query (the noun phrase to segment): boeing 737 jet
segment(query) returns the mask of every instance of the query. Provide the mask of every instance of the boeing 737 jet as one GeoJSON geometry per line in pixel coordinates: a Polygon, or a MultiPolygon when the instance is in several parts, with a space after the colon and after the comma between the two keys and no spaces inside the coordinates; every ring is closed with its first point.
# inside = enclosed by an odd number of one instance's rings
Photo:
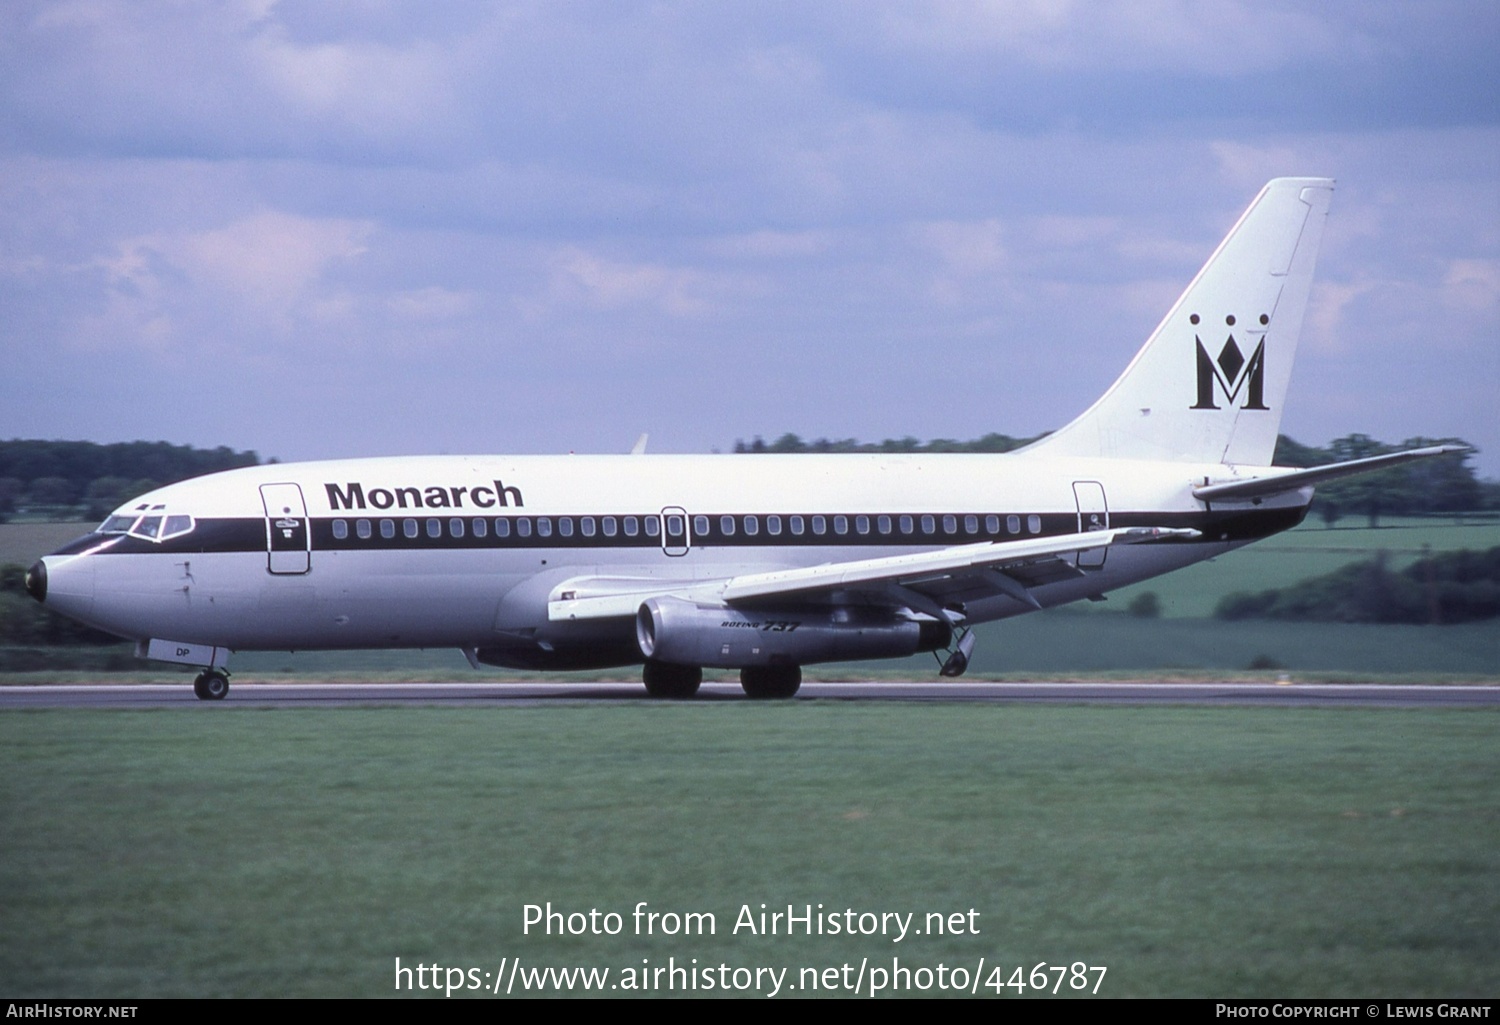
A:
{"type": "Polygon", "coordinates": [[[1271,463],[1333,182],[1291,177],[1267,184],[1104,397],[1065,427],[1026,448],[1005,455],[457,456],[273,464],[218,473],[157,489],[116,510],[96,530],[35,563],[26,576],[31,595],[66,616],[136,642],[139,656],[203,667],[194,688],[206,700],[227,695],[230,651],[458,647],[473,665],[556,671],[641,664],[649,694],[685,698],[697,692],[704,667],[737,669],[750,697],[790,697],[806,664],[936,652],[945,676],[963,673],[974,647],[973,625],[1086,599],[1228,552],[1299,524],[1319,482],[1457,449],[1429,448],[1311,469],[1274,468],[1271,463]]]}

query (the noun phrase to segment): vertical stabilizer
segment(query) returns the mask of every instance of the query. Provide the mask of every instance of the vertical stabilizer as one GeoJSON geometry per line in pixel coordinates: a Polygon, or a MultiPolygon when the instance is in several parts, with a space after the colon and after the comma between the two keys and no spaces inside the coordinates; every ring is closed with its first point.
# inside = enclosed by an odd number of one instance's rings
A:
{"type": "Polygon", "coordinates": [[[1023,451],[1050,456],[1089,456],[1260,465],[1270,465],[1334,181],[1327,178],[1281,178],[1266,185],[1125,370],[1100,400],[1067,426],[1023,451]]]}

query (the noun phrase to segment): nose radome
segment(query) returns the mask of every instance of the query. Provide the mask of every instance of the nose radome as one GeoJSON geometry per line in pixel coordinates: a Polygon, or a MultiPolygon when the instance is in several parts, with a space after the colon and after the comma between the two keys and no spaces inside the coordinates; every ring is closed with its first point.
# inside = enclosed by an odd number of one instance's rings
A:
{"type": "Polygon", "coordinates": [[[25,588],[32,597],[39,602],[45,602],[47,594],[47,571],[43,560],[39,560],[25,572],[24,582],[25,588]]]}

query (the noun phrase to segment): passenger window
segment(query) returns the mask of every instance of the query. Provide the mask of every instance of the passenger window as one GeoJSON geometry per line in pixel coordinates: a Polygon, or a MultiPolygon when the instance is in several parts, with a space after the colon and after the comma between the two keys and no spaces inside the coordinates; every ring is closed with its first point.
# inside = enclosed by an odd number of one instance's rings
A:
{"type": "Polygon", "coordinates": [[[840,515],[836,515],[833,520],[835,534],[843,535],[848,532],[848,520],[846,516],[840,515]]]}
{"type": "Polygon", "coordinates": [[[580,522],[581,532],[584,537],[591,537],[595,536],[596,530],[596,520],[592,517],[583,517],[580,522]]]}
{"type": "Polygon", "coordinates": [[[720,517],[720,530],[724,537],[734,536],[735,531],[735,521],[733,516],[725,515],[720,517]]]}
{"type": "Polygon", "coordinates": [[[804,520],[802,516],[798,515],[794,515],[790,517],[790,529],[792,534],[800,536],[804,533],[804,520]]]}
{"type": "Polygon", "coordinates": [[[1019,516],[1015,515],[1008,515],[1006,521],[1007,531],[1011,534],[1019,534],[1021,529],[1019,516]]]}
{"type": "Polygon", "coordinates": [[[605,537],[612,537],[616,536],[617,530],[617,522],[615,517],[611,516],[607,516],[602,518],[602,530],[605,537]]]}
{"type": "Polygon", "coordinates": [[[751,536],[758,534],[759,527],[757,517],[752,515],[744,517],[744,533],[751,536]]]}
{"type": "Polygon", "coordinates": [[[966,515],[964,521],[964,526],[967,533],[973,534],[978,532],[978,517],[974,515],[966,515]]]}
{"type": "Polygon", "coordinates": [[[515,522],[515,528],[517,536],[525,538],[531,536],[532,532],[532,524],[530,519],[526,517],[518,517],[515,522]]]}
{"type": "Polygon", "coordinates": [[[451,518],[449,522],[449,533],[452,538],[462,538],[465,533],[465,524],[463,519],[459,518],[451,518]]]}
{"type": "Polygon", "coordinates": [[[370,520],[366,519],[361,519],[356,522],[356,533],[361,540],[367,540],[371,538],[372,534],[372,524],[370,520]]]}
{"type": "Polygon", "coordinates": [[[550,537],[552,533],[552,523],[550,517],[538,517],[535,522],[536,532],[539,537],[550,537]]]}
{"type": "Polygon", "coordinates": [[[660,532],[660,522],[658,516],[649,516],[643,518],[644,526],[646,535],[650,537],[657,537],[660,532]]]}
{"type": "Polygon", "coordinates": [[[913,517],[909,515],[902,515],[899,520],[900,532],[904,535],[909,535],[913,533],[914,525],[913,517]]]}
{"type": "Polygon", "coordinates": [[[573,529],[574,525],[571,517],[561,517],[558,522],[559,534],[564,537],[571,537],[573,534],[573,529]]]}
{"type": "Polygon", "coordinates": [[[921,529],[924,534],[934,534],[936,530],[936,522],[934,516],[930,515],[923,515],[921,518],[921,529]]]}
{"type": "Polygon", "coordinates": [[[779,536],[781,532],[782,526],[781,516],[776,515],[768,516],[766,525],[768,534],[775,536],[779,536]]]}
{"type": "Polygon", "coordinates": [[[823,535],[826,531],[826,521],[824,516],[818,515],[812,516],[811,524],[813,533],[817,535],[823,535]]]}
{"type": "Polygon", "coordinates": [[[862,515],[856,517],[855,524],[856,532],[862,535],[867,535],[870,530],[870,520],[868,516],[862,515]]]}
{"type": "Polygon", "coordinates": [[[380,522],[380,533],[383,539],[391,539],[395,537],[395,524],[393,520],[389,519],[382,519],[380,522]]]}
{"type": "Polygon", "coordinates": [[[625,516],[623,523],[625,536],[634,537],[639,534],[639,522],[637,517],[633,516],[625,516]]]}
{"type": "Polygon", "coordinates": [[[708,517],[704,515],[696,515],[693,519],[693,530],[696,538],[700,539],[706,536],[709,532],[710,526],[708,517]]]}
{"type": "Polygon", "coordinates": [[[957,532],[957,518],[953,515],[945,515],[943,518],[943,528],[945,533],[952,534],[957,532]]]}
{"type": "Polygon", "coordinates": [[[506,538],[510,536],[511,532],[511,524],[509,520],[505,518],[497,518],[494,522],[495,534],[497,538],[506,538]]]}
{"type": "Polygon", "coordinates": [[[888,535],[892,533],[892,521],[890,516],[886,515],[882,515],[877,518],[877,528],[879,533],[883,535],[888,535]]]}
{"type": "Polygon", "coordinates": [[[1027,522],[1029,532],[1033,534],[1039,534],[1041,531],[1041,517],[1036,514],[1028,515],[1027,522]]]}
{"type": "Polygon", "coordinates": [[[986,532],[993,535],[999,533],[1000,525],[999,516],[991,514],[986,516],[985,522],[986,532]]]}
{"type": "Polygon", "coordinates": [[[472,520],[471,527],[473,536],[477,538],[486,538],[488,530],[488,524],[486,520],[481,518],[476,518],[472,520]]]}
{"type": "Polygon", "coordinates": [[[346,520],[342,519],[335,519],[332,524],[332,532],[335,539],[342,540],[347,539],[348,535],[348,525],[346,520]]]}

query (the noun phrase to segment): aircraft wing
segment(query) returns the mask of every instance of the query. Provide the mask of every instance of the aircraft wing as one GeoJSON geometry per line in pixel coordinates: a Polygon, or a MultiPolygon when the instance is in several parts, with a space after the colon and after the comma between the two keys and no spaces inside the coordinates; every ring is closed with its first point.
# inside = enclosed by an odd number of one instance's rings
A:
{"type": "Polygon", "coordinates": [[[633,616],[645,599],[667,596],[705,603],[755,605],[788,598],[801,599],[834,592],[854,592],[947,619],[946,607],[974,597],[1005,594],[1039,607],[1028,589],[1083,573],[1063,556],[1112,545],[1198,537],[1197,530],[1144,527],[1132,527],[1003,542],[983,542],[918,553],[748,574],[712,581],[669,581],[604,577],[574,578],[554,587],[549,600],[549,619],[555,621],[633,616]]]}
{"type": "Polygon", "coordinates": [[[1291,471],[1270,476],[1237,479],[1207,483],[1193,487],[1194,496],[1202,500],[1262,498],[1285,493],[1332,480],[1384,469],[1404,463],[1435,456],[1471,451],[1464,445],[1440,445],[1291,471]]]}

